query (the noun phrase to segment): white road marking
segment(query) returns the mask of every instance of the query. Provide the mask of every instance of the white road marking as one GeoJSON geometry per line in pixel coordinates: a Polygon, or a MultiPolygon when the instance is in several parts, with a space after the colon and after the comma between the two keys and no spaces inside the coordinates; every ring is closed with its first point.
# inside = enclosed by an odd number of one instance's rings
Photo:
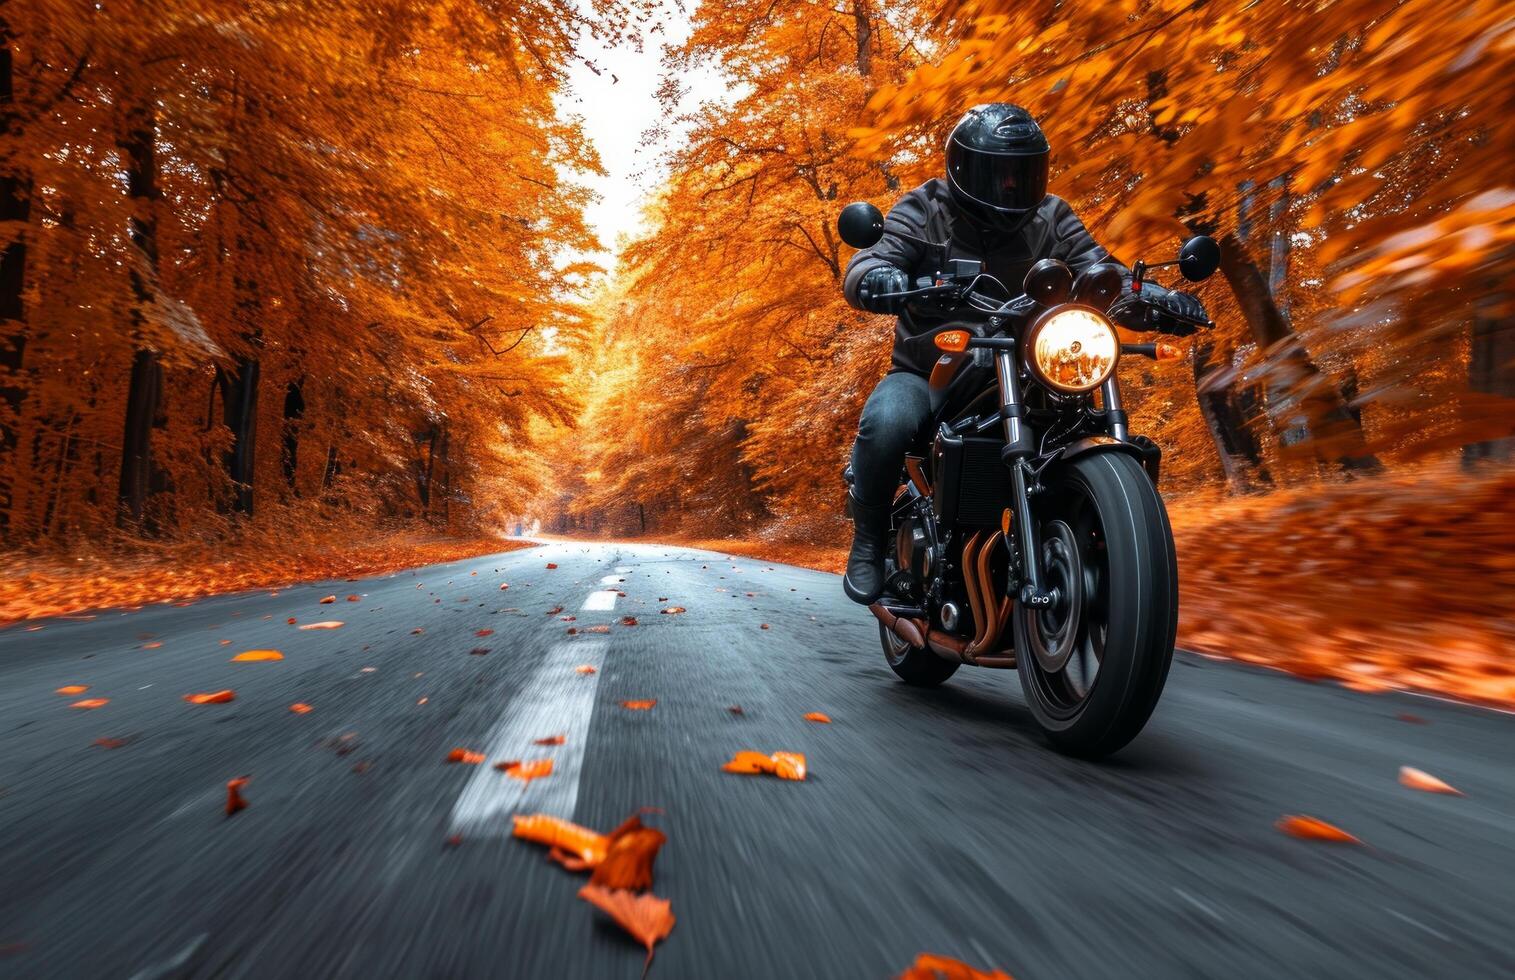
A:
{"type": "Polygon", "coordinates": [[[591,593],[582,606],[580,610],[589,611],[606,611],[614,609],[618,596],[618,591],[604,590],[591,593]]]}
{"type": "Polygon", "coordinates": [[[615,571],[619,574],[626,574],[632,571],[633,566],[616,566],[615,571]]]}
{"type": "Polygon", "coordinates": [[[574,813],[597,686],[608,640],[579,639],[555,644],[510,703],[504,716],[497,722],[485,741],[486,762],[479,765],[457,800],[450,820],[453,832],[506,836],[511,832],[511,812],[543,812],[571,820],[574,813]],[[551,756],[555,761],[552,775],[525,783],[493,769],[493,763],[510,759],[532,759],[551,756]],[[534,740],[561,734],[567,736],[563,746],[536,746],[534,740]],[[596,668],[595,674],[578,674],[574,668],[584,663],[596,668]]]}
{"type": "Polygon", "coordinates": [[[618,575],[608,575],[601,578],[599,583],[602,585],[611,585],[624,582],[624,576],[618,575]]]}

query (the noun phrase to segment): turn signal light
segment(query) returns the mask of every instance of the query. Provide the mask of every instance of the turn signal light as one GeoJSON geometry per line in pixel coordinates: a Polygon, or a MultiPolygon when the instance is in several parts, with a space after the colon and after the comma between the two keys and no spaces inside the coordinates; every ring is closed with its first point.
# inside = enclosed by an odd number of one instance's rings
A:
{"type": "Polygon", "coordinates": [[[966,350],[970,336],[969,331],[954,329],[942,331],[936,334],[934,338],[935,345],[938,349],[949,352],[961,352],[966,350]]]}
{"type": "Polygon", "coordinates": [[[1168,360],[1182,360],[1185,356],[1185,352],[1183,348],[1177,345],[1159,342],[1155,344],[1155,360],[1161,361],[1168,360]]]}

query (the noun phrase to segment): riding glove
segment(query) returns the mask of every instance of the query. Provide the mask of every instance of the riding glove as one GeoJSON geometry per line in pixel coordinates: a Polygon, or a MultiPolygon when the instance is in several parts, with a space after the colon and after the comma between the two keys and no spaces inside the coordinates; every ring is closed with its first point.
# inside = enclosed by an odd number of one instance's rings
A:
{"type": "Polygon", "coordinates": [[[903,311],[905,300],[885,295],[904,291],[909,288],[908,275],[902,270],[891,265],[882,265],[866,272],[860,281],[858,291],[858,305],[871,313],[897,314],[903,311]]]}
{"type": "Polygon", "coordinates": [[[1176,290],[1170,290],[1149,282],[1143,282],[1140,292],[1123,299],[1111,312],[1114,319],[1123,326],[1138,330],[1153,330],[1177,336],[1188,336],[1197,330],[1198,324],[1192,321],[1208,321],[1208,315],[1201,301],[1192,294],[1176,290]]]}

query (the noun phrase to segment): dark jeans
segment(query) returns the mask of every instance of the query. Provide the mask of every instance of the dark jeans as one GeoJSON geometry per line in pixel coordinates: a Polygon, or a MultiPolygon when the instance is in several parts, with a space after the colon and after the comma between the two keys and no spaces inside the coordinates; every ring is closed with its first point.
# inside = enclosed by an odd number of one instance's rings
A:
{"type": "Polygon", "coordinates": [[[890,373],[880,381],[868,398],[863,409],[851,457],[854,493],[862,504],[872,506],[887,505],[893,500],[906,452],[929,421],[931,413],[928,383],[924,377],[907,373],[890,373]]]}

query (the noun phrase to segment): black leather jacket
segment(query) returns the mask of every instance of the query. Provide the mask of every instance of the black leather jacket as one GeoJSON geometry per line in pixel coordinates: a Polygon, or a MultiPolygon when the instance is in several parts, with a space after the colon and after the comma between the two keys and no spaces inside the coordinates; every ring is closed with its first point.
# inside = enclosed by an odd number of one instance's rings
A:
{"type": "MultiPolygon", "coordinates": [[[[1108,251],[1096,243],[1067,203],[1049,194],[1031,218],[1017,232],[1007,233],[983,230],[964,214],[952,198],[947,181],[934,178],[903,196],[885,218],[883,238],[874,246],[857,252],[847,266],[844,283],[845,298],[856,308],[859,283],[868,270],[887,264],[904,270],[913,280],[944,269],[949,259],[974,259],[982,262],[984,271],[999,278],[1015,295],[1031,265],[1041,258],[1058,258],[1067,264],[1075,275],[1098,262],[1115,262],[1108,251]],[[946,243],[946,250],[927,247],[890,232],[902,232],[929,242],[946,243]]],[[[939,352],[929,343],[910,340],[938,328],[950,319],[921,306],[905,310],[897,320],[891,370],[928,376],[939,352]]]]}

